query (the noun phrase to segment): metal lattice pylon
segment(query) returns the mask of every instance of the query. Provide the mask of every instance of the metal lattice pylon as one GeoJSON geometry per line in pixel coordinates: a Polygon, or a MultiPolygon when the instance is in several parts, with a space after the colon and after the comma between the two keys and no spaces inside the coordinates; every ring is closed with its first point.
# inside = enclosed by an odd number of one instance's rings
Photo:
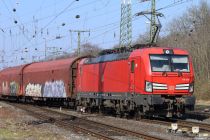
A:
{"type": "Polygon", "coordinates": [[[132,13],[131,4],[131,0],[121,0],[121,14],[120,31],[120,47],[131,47],[132,39],[132,13]]]}
{"type": "MultiPolygon", "coordinates": [[[[150,30],[150,41],[152,41],[152,39],[155,33],[156,27],[156,2],[157,1],[153,0],[151,2],[151,23],[150,27],[151,25],[150,30]]],[[[154,43],[156,43],[157,39],[156,41],[156,38],[154,43]]]]}

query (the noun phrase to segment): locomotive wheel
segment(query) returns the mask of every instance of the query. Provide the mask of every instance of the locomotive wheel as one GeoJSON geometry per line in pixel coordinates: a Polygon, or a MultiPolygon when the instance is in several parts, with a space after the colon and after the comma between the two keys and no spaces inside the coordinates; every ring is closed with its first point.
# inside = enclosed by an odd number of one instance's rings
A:
{"type": "Polygon", "coordinates": [[[104,113],[104,106],[100,105],[98,108],[99,115],[103,115],[104,113]]]}
{"type": "Polygon", "coordinates": [[[135,112],[135,118],[137,121],[143,119],[144,118],[144,114],[140,111],[139,110],[135,112]]]}

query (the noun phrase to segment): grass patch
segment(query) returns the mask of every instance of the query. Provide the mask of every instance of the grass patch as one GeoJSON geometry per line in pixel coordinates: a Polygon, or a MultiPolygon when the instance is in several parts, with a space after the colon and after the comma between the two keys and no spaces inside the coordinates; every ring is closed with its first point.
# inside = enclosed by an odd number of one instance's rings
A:
{"type": "Polygon", "coordinates": [[[36,138],[38,140],[46,140],[59,139],[59,137],[55,134],[51,134],[47,132],[41,132],[37,130],[28,131],[26,130],[22,130],[12,131],[8,129],[4,128],[0,128],[0,140],[21,140],[26,139],[31,137],[32,138],[36,138]]]}
{"type": "Polygon", "coordinates": [[[27,135],[22,132],[15,132],[4,128],[3,130],[1,127],[0,132],[0,139],[7,140],[17,140],[22,139],[27,135]]]}

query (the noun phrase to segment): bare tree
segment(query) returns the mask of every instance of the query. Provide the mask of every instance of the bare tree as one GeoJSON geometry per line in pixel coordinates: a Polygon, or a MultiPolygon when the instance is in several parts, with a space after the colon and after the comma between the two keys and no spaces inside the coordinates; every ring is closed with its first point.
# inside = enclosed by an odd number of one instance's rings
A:
{"type": "Polygon", "coordinates": [[[194,6],[190,8],[180,17],[173,20],[170,24],[168,28],[169,34],[161,39],[160,44],[163,45],[174,47],[178,47],[186,49],[189,51],[193,59],[194,69],[195,69],[196,83],[196,94],[198,98],[202,98],[206,99],[206,97],[210,97],[210,60],[210,23],[210,7],[207,2],[203,1],[201,1],[199,6],[194,6]]]}
{"type": "Polygon", "coordinates": [[[102,49],[97,45],[96,45],[89,43],[85,43],[87,44],[83,44],[81,47],[81,54],[79,54],[83,56],[84,55],[89,55],[96,56],[102,49]]]}

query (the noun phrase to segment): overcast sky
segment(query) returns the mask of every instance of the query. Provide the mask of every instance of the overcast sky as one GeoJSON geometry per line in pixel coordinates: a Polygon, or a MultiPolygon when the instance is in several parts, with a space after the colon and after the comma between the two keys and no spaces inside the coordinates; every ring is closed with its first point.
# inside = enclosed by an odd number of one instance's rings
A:
{"type": "MultiPolygon", "coordinates": [[[[90,30],[90,33],[81,33],[81,40],[82,44],[89,42],[98,45],[103,48],[110,48],[114,45],[119,43],[120,11],[120,0],[81,0],[77,1],[71,0],[0,0],[0,56],[2,56],[2,50],[4,53],[5,65],[10,66],[19,65],[25,62],[31,62],[32,60],[43,59],[45,55],[45,44],[47,47],[47,56],[57,49],[61,52],[71,52],[77,48],[77,34],[75,33],[70,34],[69,30],[90,30]],[[80,18],[76,18],[76,15],[80,15],[80,18]]],[[[164,8],[158,12],[162,12],[165,16],[161,21],[164,27],[161,34],[165,34],[167,25],[172,19],[182,15],[185,10],[193,5],[197,5],[202,0],[157,0],[157,9],[164,8]]],[[[139,35],[144,33],[149,27],[148,20],[143,17],[133,18],[133,42],[137,39],[139,35]]],[[[132,15],[141,11],[150,10],[150,1],[141,3],[140,0],[132,0],[132,15]]],[[[0,69],[4,65],[0,62],[0,69]]]]}

